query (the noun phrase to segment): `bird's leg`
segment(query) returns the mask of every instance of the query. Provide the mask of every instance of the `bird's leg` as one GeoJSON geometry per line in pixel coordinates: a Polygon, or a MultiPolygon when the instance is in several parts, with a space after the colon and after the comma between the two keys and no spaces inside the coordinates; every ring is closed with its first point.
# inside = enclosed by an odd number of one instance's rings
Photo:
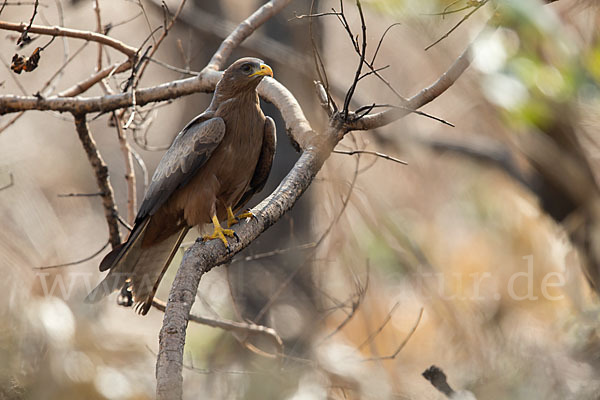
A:
{"type": "Polygon", "coordinates": [[[228,243],[225,236],[232,237],[237,236],[232,229],[226,229],[222,228],[216,215],[212,216],[212,220],[214,227],[214,232],[210,235],[204,235],[203,240],[219,239],[223,242],[226,247],[228,247],[228,243]]]}
{"type": "Polygon", "coordinates": [[[237,218],[235,216],[230,206],[229,205],[226,209],[227,215],[227,223],[228,227],[230,227],[235,224],[239,222],[237,218]]]}
{"type": "Polygon", "coordinates": [[[251,218],[255,217],[254,216],[249,210],[239,214],[238,214],[237,218],[234,214],[230,206],[226,208],[227,214],[227,221],[228,227],[230,227],[235,224],[239,222],[240,219],[251,218]]]}

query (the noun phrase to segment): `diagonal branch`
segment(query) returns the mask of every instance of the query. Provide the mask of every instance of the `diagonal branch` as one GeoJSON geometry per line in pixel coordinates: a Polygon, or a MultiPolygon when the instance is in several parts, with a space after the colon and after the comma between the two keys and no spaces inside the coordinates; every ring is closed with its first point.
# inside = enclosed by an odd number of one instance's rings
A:
{"type": "Polygon", "coordinates": [[[109,230],[109,238],[111,246],[114,248],[121,243],[121,239],[118,226],[118,212],[115,204],[114,193],[109,180],[108,169],[98,150],[95,142],[91,134],[84,114],[74,114],[77,133],[96,176],[97,184],[100,189],[106,218],[109,230]]]}
{"type": "Polygon", "coordinates": [[[223,69],[225,62],[230,56],[234,49],[238,46],[260,26],[282,10],[286,6],[292,1],[290,0],[271,0],[258,9],[249,17],[238,25],[236,29],[224,40],[209,62],[207,67],[213,69],[218,70],[223,69]]]}
{"type": "Polygon", "coordinates": [[[470,65],[472,60],[472,44],[470,44],[453,63],[448,70],[441,75],[436,81],[429,86],[423,89],[406,101],[405,108],[397,108],[391,109],[374,114],[367,115],[349,124],[350,130],[366,130],[375,129],[386,125],[411,113],[411,110],[415,110],[430,102],[439,96],[454,84],[457,80],[470,65]]]}
{"type": "MultiPolygon", "coordinates": [[[[338,142],[351,130],[365,130],[385,125],[410,113],[402,108],[366,116],[350,123],[342,115],[334,114],[330,119],[327,129],[321,133],[313,131],[297,101],[283,86],[273,79],[269,78],[263,81],[258,89],[261,96],[271,102],[279,109],[286,125],[286,132],[303,151],[302,155],[275,191],[251,211],[256,218],[237,227],[236,232],[240,241],[230,244],[229,251],[218,241],[204,242],[198,241],[186,251],[171,288],[159,337],[159,350],[156,369],[158,399],[182,398],[183,378],[181,374],[183,366],[183,350],[185,342],[185,335],[190,313],[201,277],[213,268],[228,261],[284,215],[304,193],[338,142]]],[[[433,84],[420,92],[408,101],[407,108],[416,109],[440,95],[456,81],[469,65],[471,60],[470,46],[457,60],[448,71],[433,84]]],[[[227,44],[235,45],[230,36],[219,49],[226,49],[223,53],[214,56],[211,62],[214,69],[224,63],[223,54],[229,54],[227,44]]]]}

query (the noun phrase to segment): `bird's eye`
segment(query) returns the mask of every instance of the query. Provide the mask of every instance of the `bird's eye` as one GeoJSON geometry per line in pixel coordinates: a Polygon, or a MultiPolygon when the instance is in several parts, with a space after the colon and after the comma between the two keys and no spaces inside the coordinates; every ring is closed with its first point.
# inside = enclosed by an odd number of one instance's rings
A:
{"type": "Polygon", "coordinates": [[[248,64],[244,64],[241,68],[242,72],[247,73],[251,72],[251,68],[252,69],[250,65],[248,64]]]}

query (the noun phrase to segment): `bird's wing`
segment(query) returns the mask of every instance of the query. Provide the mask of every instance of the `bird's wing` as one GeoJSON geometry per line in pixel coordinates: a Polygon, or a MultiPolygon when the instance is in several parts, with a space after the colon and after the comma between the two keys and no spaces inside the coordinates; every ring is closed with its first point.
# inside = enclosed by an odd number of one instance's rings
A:
{"type": "Polygon", "coordinates": [[[177,136],[171,146],[164,155],[156,169],[136,219],[136,223],[153,214],[164,204],[174,191],[186,185],[189,181],[206,162],[223,139],[226,129],[223,119],[205,114],[201,114],[190,122],[177,136]]]}
{"type": "Polygon", "coordinates": [[[260,156],[248,189],[233,209],[237,210],[241,209],[250,199],[254,194],[260,192],[264,186],[270,173],[274,158],[276,147],[276,131],[275,124],[272,118],[266,117],[262,144],[260,156]]]}

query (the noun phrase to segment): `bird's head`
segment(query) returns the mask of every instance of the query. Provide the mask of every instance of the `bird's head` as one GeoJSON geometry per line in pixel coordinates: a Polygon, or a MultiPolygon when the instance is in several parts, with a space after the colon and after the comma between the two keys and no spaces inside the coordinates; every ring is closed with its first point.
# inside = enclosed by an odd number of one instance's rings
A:
{"type": "Polygon", "coordinates": [[[274,77],[272,69],[261,60],[256,58],[247,57],[237,60],[226,69],[221,80],[220,85],[225,84],[234,87],[238,90],[254,90],[260,81],[266,76],[274,77]]]}

